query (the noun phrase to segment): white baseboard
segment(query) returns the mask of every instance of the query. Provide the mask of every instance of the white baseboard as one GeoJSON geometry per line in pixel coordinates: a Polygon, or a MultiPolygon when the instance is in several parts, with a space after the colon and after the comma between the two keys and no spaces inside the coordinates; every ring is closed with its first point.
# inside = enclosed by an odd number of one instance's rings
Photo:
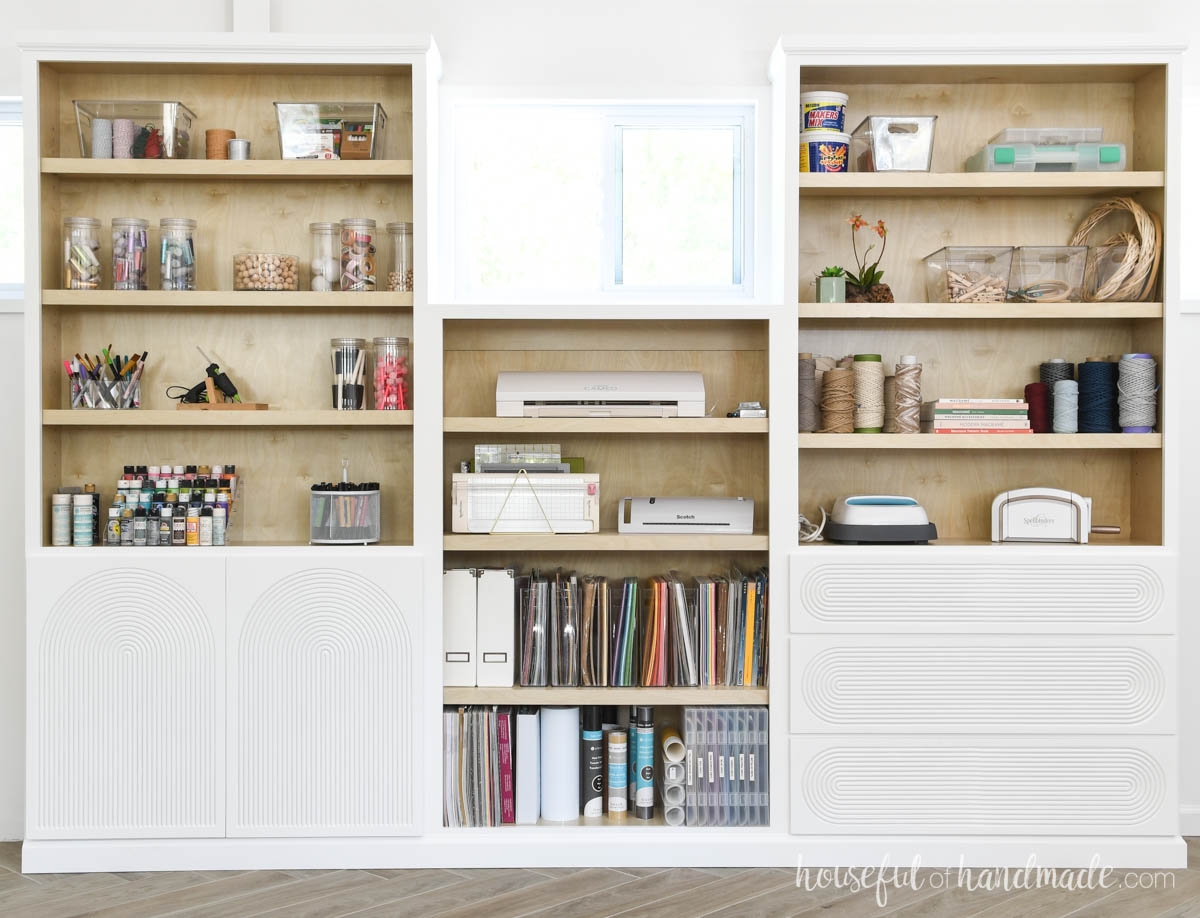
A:
{"type": "Polygon", "coordinates": [[[1200,836],[1200,804],[1181,804],[1180,809],[1180,822],[1181,834],[1185,836],[1200,836]]]}
{"type": "Polygon", "coordinates": [[[1087,868],[1097,856],[1101,865],[1132,868],[1177,868],[1186,866],[1187,848],[1181,837],[924,837],[790,836],[766,831],[731,837],[728,830],[686,830],[633,829],[640,838],[612,838],[621,829],[564,830],[529,827],[444,831],[418,838],[169,839],[89,841],[25,841],[21,868],[28,873],[100,871],[461,867],[585,867],[662,866],[796,867],[800,857],[805,866],[860,866],[907,865],[919,856],[923,867],[1025,866],[1032,854],[1040,867],[1087,868]]]}

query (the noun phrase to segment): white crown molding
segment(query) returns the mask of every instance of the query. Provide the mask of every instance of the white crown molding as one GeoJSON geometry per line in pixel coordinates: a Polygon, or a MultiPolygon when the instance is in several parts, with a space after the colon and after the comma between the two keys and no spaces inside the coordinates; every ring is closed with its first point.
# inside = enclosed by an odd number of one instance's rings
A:
{"type": "Polygon", "coordinates": [[[320,58],[328,57],[344,60],[347,50],[366,56],[397,54],[421,54],[436,50],[436,46],[430,34],[329,35],[325,34],[208,32],[187,34],[171,33],[132,33],[100,32],[84,33],[59,31],[18,33],[16,45],[20,51],[35,53],[40,59],[54,59],[59,56],[68,59],[113,57],[127,60],[130,52],[156,52],[166,57],[200,55],[236,58],[248,54],[271,57],[301,52],[320,58]]]}
{"type": "Polygon", "coordinates": [[[1000,33],[989,35],[969,33],[939,36],[935,43],[927,34],[905,36],[893,34],[856,38],[852,41],[822,40],[820,47],[814,47],[810,36],[800,34],[780,36],[776,49],[786,54],[801,54],[811,61],[851,54],[878,53],[891,60],[926,59],[933,57],[1007,58],[1011,56],[1053,54],[1059,57],[1080,55],[1109,54],[1130,57],[1180,54],[1188,45],[1174,37],[1160,34],[1074,33],[1061,35],[1026,33],[1000,33]]]}

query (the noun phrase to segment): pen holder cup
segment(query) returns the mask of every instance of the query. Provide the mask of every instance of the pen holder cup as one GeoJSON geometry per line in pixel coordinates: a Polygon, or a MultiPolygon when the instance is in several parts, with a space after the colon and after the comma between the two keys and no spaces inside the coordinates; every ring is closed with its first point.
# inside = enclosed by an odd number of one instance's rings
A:
{"type": "Polygon", "coordinates": [[[380,542],[380,490],[368,491],[310,491],[310,544],[362,544],[380,542]]]}
{"type": "Polygon", "coordinates": [[[72,380],[70,386],[71,409],[135,409],[140,407],[141,381],[91,379],[84,381],[72,380]]]}
{"type": "Polygon", "coordinates": [[[365,385],[358,385],[342,384],[341,389],[341,400],[339,405],[339,387],[336,383],[331,388],[331,398],[334,410],[365,410],[365,385]]]}

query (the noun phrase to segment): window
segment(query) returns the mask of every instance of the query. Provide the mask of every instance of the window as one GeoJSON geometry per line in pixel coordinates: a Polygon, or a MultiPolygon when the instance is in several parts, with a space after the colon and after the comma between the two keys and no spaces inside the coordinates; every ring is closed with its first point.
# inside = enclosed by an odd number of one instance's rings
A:
{"type": "Polygon", "coordinates": [[[19,300],[23,297],[24,255],[23,247],[24,229],[22,152],[23,144],[21,103],[19,99],[0,98],[0,300],[19,300]]]}
{"type": "Polygon", "coordinates": [[[503,103],[471,101],[452,108],[453,204],[452,254],[455,298],[462,302],[673,296],[752,296],[753,106],[548,103],[503,103]]]}

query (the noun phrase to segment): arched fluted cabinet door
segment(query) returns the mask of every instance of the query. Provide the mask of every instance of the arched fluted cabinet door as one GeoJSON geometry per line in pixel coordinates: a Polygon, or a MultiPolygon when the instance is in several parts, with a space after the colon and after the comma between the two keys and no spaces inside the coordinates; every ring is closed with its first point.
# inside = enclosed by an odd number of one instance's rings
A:
{"type": "Polygon", "coordinates": [[[189,553],[189,558],[114,558],[97,550],[97,558],[80,559],[77,553],[27,559],[27,731],[28,755],[26,836],[31,839],[178,838],[225,835],[224,688],[224,561],[189,553]]]}
{"type": "Polygon", "coordinates": [[[379,553],[377,558],[347,555],[336,563],[282,554],[228,560],[228,835],[253,837],[405,835],[417,833],[416,804],[418,759],[415,747],[421,690],[420,640],[421,564],[418,557],[379,553]]]}

